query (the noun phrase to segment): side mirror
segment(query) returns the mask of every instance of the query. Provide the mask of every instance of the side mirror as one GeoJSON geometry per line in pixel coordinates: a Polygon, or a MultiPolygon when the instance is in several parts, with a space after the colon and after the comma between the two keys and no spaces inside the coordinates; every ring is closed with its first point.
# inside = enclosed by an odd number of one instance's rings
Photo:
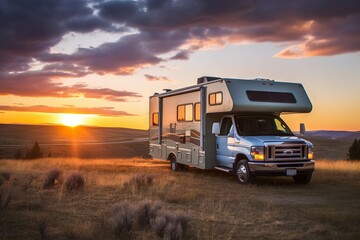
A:
{"type": "Polygon", "coordinates": [[[305,126],[305,124],[304,123],[300,123],[300,134],[303,135],[304,135],[306,131],[305,126]]]}
{"type": "Polygon", "coordinates": [[[214,122],[216,123],[213,123],[212,128],[212,133],[215,134],[220,134],[220,124],[218,122],[214,122]]]}

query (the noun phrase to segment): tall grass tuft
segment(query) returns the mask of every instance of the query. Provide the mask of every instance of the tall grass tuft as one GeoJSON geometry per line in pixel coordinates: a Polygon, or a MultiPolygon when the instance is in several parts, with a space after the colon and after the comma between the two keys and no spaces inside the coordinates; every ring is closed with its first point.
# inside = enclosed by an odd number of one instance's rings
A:
{"type": "Polygon", "coordinates": [[[57,184],[61,182],[61,179],[62,171],[61,171],[58,169],[54,169],[50,171],[49,171],[45,180],[43,184],[43,188],[45,189],[53,187],[57,184]]]}
{"type": "Polygon", "coordinates": [[[12,199],[12,193],[10,192],[6,195],[2,192],[4,191],[0,191],[0,211],[1,211],[7,208],[7,207],[12,199]]]}
{"type": "Polygon", "coordinates": [[[28,190],[33,182],[37,177],[32,175],[31,176],[30,175],[22,185],[21,188],[24,192],[28,191],[28,190]]]}
{"type": "Polygon", "coordinates": [[[47,227],[47,223],[45,219],[41,219],[38,223],[38,230],[40,235],[40,239],[43,240],[49,239],[48,238],[47,227]]]}
{"type": "Polygon", "coordinates": [[[0,175],[0,186],[5,182],[5,178],[4,180],[3,176],[0,175]]]}
{"type": "Polygon", "coordinates": [[[8,172],[0,172],[0,187],[5,181],[9,181],[10,179],[10,173],[8,172]]]}
{"type": "Polygon", "coordinates": [[[11,176],[10,172],[4,171],[6,172],[1,172],[0,175],[2,175],[4,179],[4,180],[9,181],[10,180],[10,176],[11,176]]]}
{"type": "Polygon", "coordinates": [[[120,237],[125,234],[128,234],[134,225],[136,217],[135,216],[135,212],[134,207],[130,202],[126,201],[123,201],[118,203],[113,206],[113,221],[112,219],[113,229],[116,236],[120,237]]]}
{"type": "Polygon", "coordinates": [[[67,179],[65,183],[66,189],[68,191],[75,191],[80,190],[84,187],[85,183],[84,177],[81,175],[77,173],[73,173],[75,174],[70,175],[67,179]]]}
{"type": "Polygon", "coordinates": [[[131,186],[135,186],[138,190],[139,189],[143,187],[147,187],[151,185],[152,185],[154,177],[153,175],[145,174],[137,174],[139,175],[135,175],[126,182],[124,184],[125,187],[131,186]]]}

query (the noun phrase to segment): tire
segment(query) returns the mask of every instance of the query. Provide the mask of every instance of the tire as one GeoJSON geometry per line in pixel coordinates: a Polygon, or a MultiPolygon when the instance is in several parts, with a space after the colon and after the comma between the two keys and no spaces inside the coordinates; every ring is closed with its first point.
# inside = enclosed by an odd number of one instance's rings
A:
{"type": "Polygon", "coordinates": [[[177,164],[176,157],[173,155],[172,154],[169,158],[170,162],[170,167],[172,171],[177,171],[181,170],[181,166],[178,162],[177,164]]]}
{"type": "Polygon", "coordinates": [[[237,163],[236,170],[236,176],[239,183],[244,184],[248,184],[254,182],[255,178],[251,173],[248,165],[247,160],[241,160],[237,163]]]}
{"type": "Polygon", "coordinates": [[[304,184],[304,185],[309,183],[312,177],[312,173],[308,173],[310,174],[305,174],[293,176],[293,179],[296,184],[304,184]]]}

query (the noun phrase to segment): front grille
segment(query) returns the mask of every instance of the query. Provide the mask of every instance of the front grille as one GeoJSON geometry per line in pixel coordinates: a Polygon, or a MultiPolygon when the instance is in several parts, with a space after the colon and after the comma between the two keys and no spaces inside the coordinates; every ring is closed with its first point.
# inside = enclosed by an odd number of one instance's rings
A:
{"type": "Polygon", "coordinates": [[[302,145],[296,144],[282,144],[280,145],[267,145],[266,150],[266,159],[270,161],[279,161],[298,160],[302,160],[306,159],[306,157],[307,149],[305,144],[300,144],[302,145]]]}

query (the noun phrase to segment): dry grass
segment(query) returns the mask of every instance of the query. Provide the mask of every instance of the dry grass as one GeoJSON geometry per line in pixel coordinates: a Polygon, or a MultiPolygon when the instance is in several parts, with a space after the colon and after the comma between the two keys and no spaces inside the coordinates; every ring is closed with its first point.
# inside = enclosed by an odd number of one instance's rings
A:
{"type": "Polygon", "coordinates": [[[159,235],[166,239],[351,239],[360,239],[360,231],[358,227],[360,223],[360,162],[338,161],[316,161],[316,171],[310,184],[305,186],[295,185],[291,178],[257,178],[257,184],[246,186],[238,185],[233,176],[222,172],[200,170],[191,168],[188,172],[171,172],[166,161],[142,159],[105,159],[84,160],[73,158],[52,158],[29,161],[9,160],[0,160],[0,172],[10,173],[11,177],[1,185],[2,205],[7,197],[11,196],[10,201],[0,210],[0,236],[4,239],[114,239],[122,238],[131,239],[159,239],[159,235]],[[132,228],[120,237],[114,233],[114,206],[119,203],[129,202],[129,209],[136,209],[134,218],[142,227],[132,228]],[[81,191],[67,191],[64,181],[54,188],[43,188],[49,172],[54,169],[61,171],[63,179],[67,179],[75,172],[87,180],[81,191]],[[149,216],[149,203],[156,203],[163,209],[151,220],[149,216]],[[184,221],[188,218],[182,216],[189,216],[190,222],[184,221]],[[150,183],[146,182],[151,175],[150,183]]]}

